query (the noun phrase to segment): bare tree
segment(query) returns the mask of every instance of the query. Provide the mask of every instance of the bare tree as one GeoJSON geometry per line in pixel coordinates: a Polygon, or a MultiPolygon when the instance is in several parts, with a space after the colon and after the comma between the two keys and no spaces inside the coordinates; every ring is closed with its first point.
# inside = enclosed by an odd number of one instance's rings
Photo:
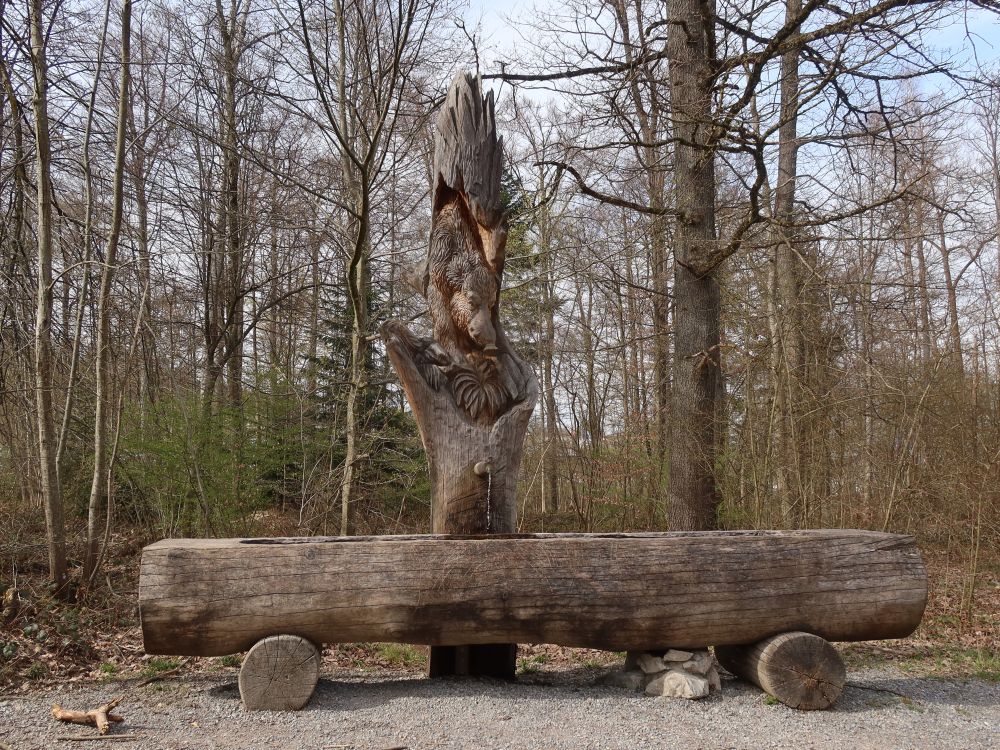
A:
{"type": "Polygon", "coordinates": [[[36,180],[36,222],[38,273],[35,331],[35,390],[39,455],[41,466],[41,489],[48,533],[49,563],[50,578],[57,591],[63,590],[67,581],[67,570],[63,506],[58,471],[53,392],[54,368],[52,342],[53,306],[53,248],[50,126],[48,112],[48,66],[46,54],[46,35],[42,0],[32,0],[29,7],[31,56],[34,81],[33,96],[36,180]]]}
{"type": "Polygon", "coordinates": [[[421,60],[421,51],[440,8],[436,0],[406,0],[402,3],[369,0],[307,6],[302,0],[298,0],[300,30],[306,51],[309,76],[318,97],[324,125],[339,156],[342,173],[342,207],[347,216],[344,244],[346,258],[344,280],[351,313],[351,346],[345,422],[346,457],[341,488],[341,535],[351,533],[356,475],[363,453],[361,401],[370,381],[369,355],[373,333],[370,326],[372,200],[396,131],[402,122],[411,80],[421,60]]]}
{"type": "Polygon", "coordinates": [[[93,473],[88,506],[87,536],[83,566],[83,579],[91,582],[97,571],[101,501],[108,505],[107,513],[110,521],[110,497],[113,480],[113,467],[107,461],[107,441],[109,414],[111,407],[111,352],[110,345],[111,293],[117,269],[123,222],[124,202],[124,183],[126,164],[126,132],[129,126],[131,30],[132,0],[124,0],[121,13],[121,55],[120,64],[111,223],[106,245],[97,310],[95,421],[93,473]]]}

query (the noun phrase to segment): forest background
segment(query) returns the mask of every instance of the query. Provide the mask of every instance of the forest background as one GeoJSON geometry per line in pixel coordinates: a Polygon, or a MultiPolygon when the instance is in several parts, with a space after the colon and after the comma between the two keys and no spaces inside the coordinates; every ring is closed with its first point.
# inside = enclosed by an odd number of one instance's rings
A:
{"type": "Polygon", "coordinates": [[[1000,589],[1000,29],[992,2],[567,0],[538,9],[513,4],[505,25],[451,0],[148,0],[3,3],[0,44],[0,587],[4,596],[3,678],[108,659],[87,628],[134,627],[135,554],[160,537],[419,532],[429,529],[429,490],[421,441],[377,332],[386,319],[427,322],[423,301],[407,284],[411,266],[427,253],[434,113],[455,72],[476,69],[494,89],[508,153],[503,185],[511,222],[502,316],[514,346],[535,367],[542,392],[527,439],[519,492],[519,524],[522,531],[854,527],[915,534],[935,571],[930,631],[959,649],[950,655],[996,676],[1000,589]],[[671,29],[706,50],[692,103],[670,47],[671,29]],[[691,341],[714,327],[717,344],[692,347],[691,341]],[[712,155],[690,168],[684,149],[712,155]],[[688,133],[682,115],[701,124],[688,133]]]}

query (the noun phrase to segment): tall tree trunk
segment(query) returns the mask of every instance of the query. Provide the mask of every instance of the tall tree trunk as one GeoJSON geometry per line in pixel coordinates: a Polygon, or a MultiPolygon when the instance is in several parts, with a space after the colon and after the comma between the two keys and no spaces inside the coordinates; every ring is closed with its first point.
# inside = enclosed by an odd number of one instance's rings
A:
{"type": "Polygon", "coordinates": [[[361,411],[368,378],[367,364],[369,317],[369,285],[367,248],[369,231],[368,216],[369,209],[365,193],[359,211],[359,219],[356,239],[348,267],[347,282],[351,316],[350,378],[346,404],[345,464],[341,488],[341,518],[340,535],[353,534],[354,491],[361,451],[361,411]]]}
{"type": "Polygon", "coordinates": [[[559,424],[554,382],[556,296],[555,291],[555,247],[551,237],[551,214],[547,206],[542,211],[539,230],[540,249],[543,254],[543,267],[545,271],[542,300],[543,308],[543,345],[541,353],[542,361],[543,414],[545,435],[543,451],[543,511],[559,512],[558,470],[560,457],[558,453],[559,437],[559,424]]]}
{"type": "Polygon", "coordinates": [[[31,50],[34,78],[33,100],[36,156],[38,284],[36,302],[35,351],[35,382],[41,489],[46,518],[50,580],[58,592],[64,590],[67,578],[63,505],[57,470],[53,402],[53,363],[52,338],[53,282],[52,234],[51,151],[47,103],[48,75],[42,0],[30,0],[31,50]]]}
{"type": "Polygon", "coordinates": [[[922,200],[918,200],[916,207],[916,236],[915,247],[918,264],[918,282],[917,291],[919,303],[920,334],[919,339],[921,350],[921,357],[924,364],[930,363],[935,349],[935,337],[931,319],[931,305],[926,253],[925,252],[925,241],[926,203],[922,200]]]}
{"type": "MultiPolygon", "coordinates": [[[[133,179],[138,223],[137,240],[139,255],[138,277],[140,285],[146,292],[142,298],[139,314],[143,322],[141,333],[141,343],[143,364],[140,370],[140,428],[144,431],[146,424],[149,405],[156,402],[159,388],[158,362],[156,354],[156,339],[153,333],[153,316],[151,290],[151,256],[148,221],[149,214],[146,178],[146,157],[141,145],[136,144],[137,152],[133,179]]],[[[129,107],[131,119],[131,103],[129,107]]]]}
{"type": "Polygon", "coordinates": [[[307,398],[311,400],[315,398],[317,387],[317,367],[316,362],[318,354],[318,332],[320,318],[319,314],[321,298],[320,248],[322,243],[322,239],[318,226],[310,240],[310,282],[311,286],[310,299],[308,345],[308,364],[307,398]]]}
{"type": "Polygon", "coordinates": [[[10,223],[2,229],[6,247],[10,252],[5,271],[11,293],[4,295],[0,310],[5,327],[0,333],[0,362],[5,362],[7,353],[19,353],[12,365],[13,383],[7,382],[7,373],[0,367],[0,409],[8,426],[11,466],[20,467],[22,474],[18,485],[23,507],[29,507],[31,500],[36,497],[35,450],[37,426],[31,424],[33,417],[30,390],[28,384],[32,377],[32,365],[29,361],[28,320],[31,315],[30,307],[25,305],[28,295],[26,286],[30,278],[31,261],[25,239],[28,232],[26,212],[26,205],[30,182],[26,167],[28,158],[24,146],[24,120],[23,109],[8,73],[6,62],[0,59],[0,69],[6,101],[10,109],[10,125],[13,136],[13,191],[10,223]],[[13,283],[19,277],[24,280],[23,285],[13,283]],[[24,293],[14,293],[19,287],[24,293]]]}
{"type": "Polygon", "coordinates": [[[70,363],[62,418],[57,445],[57,471],[61,477],[65,458],[70,426],[74,412],[77,375],[83,338],[81,334],[84,317],[88,307],[93,239],[93,176],[90,160],[90,144],[97,92],[101,79],[110,13],[110,0],[106,0],[101,35],[97,53],[97,62],[87,108],[81,156],[81,167],[84,177],[84,212],[82,275],[81,284],[73,330],[70,363]]]}
{"type": "Polygon", "coordinates": [[[668,0],[667,52],[669,63],[673,130],[675,138],[675,190],[678,221],[675,242],[674,294],[675,304],[675,347],[673,369],[668,509],[671,528],[679,530],[713,529],[716,525],[717,492],[714,467],[717,451],[716,422],[721,386],[719,353],[720,333],[720,291],[713,272],[702,265],[716,243],[714,154],[711,146],[715,4],[713,0],[668,0]]]}
{"type": "Polygon", "coordinates": [[[964,375],[964,360],[960,326],[958,314],[957,286],[951,267],[951,251],[948,245],[947,233],[945,225],[945,213],[939,210],[937,218],[937,227],[947,299],[948,315],[949,349],[956,371],[960,377],[964,375]]]}
{"type": "MultiPolygon", "coordinates": [[[[367,386],[368,316],[370,286],[368,269],[370,233],[370,195],[372,187],[366,170],[371,161],[358,159],[355,154],[360,141],[356,119],[348,116],[347,98],[348,66],[348,44],[347,11],[343,2],[338,2],[335,10],[340,58],[337,73],[338,95],[342,103],[339,109],[339,130],[344,152],[342,156],[345,192],[349,198],[354,213],[349,222],[351,246],[346,272],[346,283],[351,314],[351,347],[349,367],[350,372],[345,417],[345,465],[341,485],[341,535],[349,535],[353,529],[354,489],[360,452],[362,426],[359,411],[360,402],[367,386]]],[[[374,143],[367,154],[374,155],[374,143]]]]}
{"type": "MultiPolygon", "coordinates": [[[[667,217],[664,212],[667,202],[665,149],[661,144],[664,139],[664,110],[654,74],[644,65],[629,77],[628,88],[643,144],[635,148],[645,173],[649,207],[652,212],[648,236],[649,259],[652,287],[652,308],[653,390],[655,405],[655,429],[657,458],[653,492],[658,495],[663,485],[670,439],[670,335],[669,242],[667,217]]],[[[635,50],[649,48],[647,23],[641,3],[630,3],[626,0],[613,0],[612,7],[617,17],[626,61],[631,65],[635,60],[635,50]]]]}
{"type": "Polygon", "coordinates": [[[241,224],[240,185],[241,160],[239,152],[236,95],[239,61],[242,53],[244,17],[235,0],[231,0],[227,17],[223,10],[221,0],[216,0],[224,54],[223,69],[224,88],[223,92],[222,143],[223,163],[222,167],[223,209],[222,221],[225,240],[223,285],[225,289],[224,338],[224,356],[227,372],[227,399],[238,429],[242,429],[243,334],[244,320],[243,267],[243,228],[241,224]]]}
{"type": "Polygon", "coordinates": [[[91,581],[96,573],[102,499],[107,503],[111,487],[113,467],[108,466],[106,461],[108,420],[112,408],[111,391],[111,350],[110,346],[111,330],[110,322],[111,288],[114,282],[123,221],[124,195],[124,179],[130,86],[130,49],[132,0],[123,0],[121,20],[121,65],[113,183],[112,216],[101,279],[97,314],[95,419],[93,472],[88,507],[87,533],[83,565],[83,581],[91,581]]]}
{"type": "MultiPolygon", "coordinates": [[[[793,46],[781,57],[780,120],[778,131],[778,166],[772,238],[774,258],[774,294],[779,340],[775,342],[778,352],[778,365],[775,384],[777,441],[778,451],[775,469],[776,485],[785,526],[793,526],[801,521],[803,499],[800,453],[802,437],[798,428],[802,390],[801,385],[805,362],[802,312],[801,308],[802,270],[794,229],[788,226],[795,217],[795,198],[797,166],[797,124],[799,81],[799,49],[793,46]]],[[[786,0],[785,22],[790,25],[800,13],[801,0],[786,0]]]]}

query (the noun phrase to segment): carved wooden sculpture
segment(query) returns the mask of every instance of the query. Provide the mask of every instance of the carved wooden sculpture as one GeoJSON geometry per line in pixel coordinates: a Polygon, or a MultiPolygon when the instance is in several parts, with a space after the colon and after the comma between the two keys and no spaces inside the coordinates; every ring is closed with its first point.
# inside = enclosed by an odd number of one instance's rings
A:
{"type": "MultiPolygon", "coordinates": [[[[531,368],[517,356],[506,339],[497,314],[504,266],[507,225],[501,197],[502,141],[496,132],[492,91],[483,99],[477,78],[461,73],[453,82],[437,122],[432,193],[432,226],[427,259],[416,275],[415,284],[426,299],[433,324],[433,340],[414,335],[401,322],[389,322],[382,328],[389,356],[401,380],[421,433],[430,468],[433,532],[455,534],[510,533],[516,530],[515,494],[524,436],[537,396],[537,383],[531,368]]],[[[515,646],[432,647],[430,674],[473,674],[514,677],[515,646]]]]}

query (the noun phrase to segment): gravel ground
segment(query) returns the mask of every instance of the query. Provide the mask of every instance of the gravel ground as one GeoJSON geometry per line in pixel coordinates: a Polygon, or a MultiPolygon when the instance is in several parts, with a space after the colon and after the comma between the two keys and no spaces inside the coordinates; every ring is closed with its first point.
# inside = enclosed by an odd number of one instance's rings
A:
{"type": "Polygon", "coordinates": [[[518,685],[482,680],[425,680],[412,676],[325,676],[307,708],[299,713],[245,712],[240,703],[234,673],[210,677],[176,677],[142,687],[133,682],[84,683],[56,692],[0,697],[0,749],[21,750],[59,748],[140,748],[153,750],[254,749],[364,750],[452,748],[501,749],[710,748],[878,749],[901,748],[1000,748],[1000,685],[976,680],[959,682],[911,677],[887,667],[850,672],[849,684],[834,710],[805,713],[769,703],[758,689],[724,676],[722,693],[697,702],[650,698],[592,684],[606,670],[580,669],[526,675],[518,685]],[[54,701],[73,709],[90,709],[119,694],[126,696],[119,710],[127,719],[111,732],[135,737],[129,741],[62,742],[61,738],[97,734],[90,728],[59,724],[48,715],[54,701]]]}

